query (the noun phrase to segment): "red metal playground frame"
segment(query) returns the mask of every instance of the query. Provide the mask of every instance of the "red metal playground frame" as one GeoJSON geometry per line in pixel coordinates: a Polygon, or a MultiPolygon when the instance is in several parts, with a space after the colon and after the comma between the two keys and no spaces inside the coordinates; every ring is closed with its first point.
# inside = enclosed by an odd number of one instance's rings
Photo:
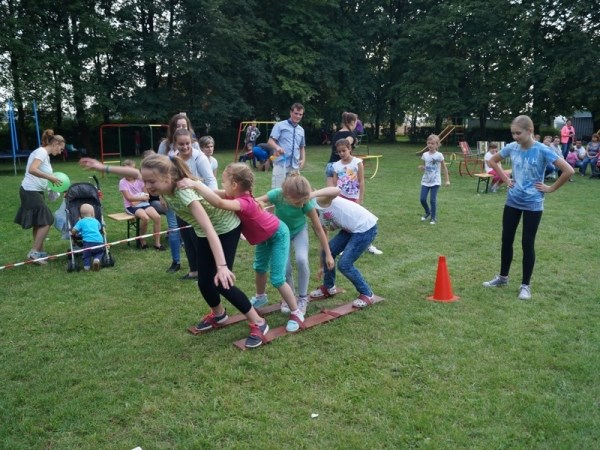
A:
{"type": "Polygon", "coordinates": [[[239,151],[243,149],[243,145],[245,136],[243,138],[242,136],[245,132],[246,127],[251,124],[256,124],[257,126],[262,124],[266,124],[266,137],[265,142],[267,142],[269,134],[270,136],[269,126],[278,123],[275,121],[259,121],[255,120],[253,121],[246,121],[240,122],[238,130],[237,138],[236,147],[234,158],[235,163],[238,159],[239,151]]]}
{"type": "Polygon", "coordinates": [[[168,128],[168,125],[164,124],[105,124],[100,126],[99,131],[100,153],[100,158],[102,163],[105,163],[105,156],[119,156],[119,165],[122,161],[122,152],[121,129],[124,128],[142,128],[146,127],[150,128],[150,145],[154,150],[153,128],[168,128]],[[110,151],[112,152],[105,152],[104,147],[104,130],[108,128],[117,128],[118,132],[118,152],[110,151]]]}

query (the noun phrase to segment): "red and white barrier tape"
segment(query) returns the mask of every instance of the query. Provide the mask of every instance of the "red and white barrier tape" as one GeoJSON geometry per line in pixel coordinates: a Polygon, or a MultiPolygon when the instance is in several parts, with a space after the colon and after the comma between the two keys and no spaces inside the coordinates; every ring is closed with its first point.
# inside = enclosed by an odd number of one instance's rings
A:
{"type": "MultiPolygon", "coordinates": [[[[49,255],[45,257],[9,264],[0,267],[0,270],[2,270],[22,266],[48,260],[53,260],[63,256],[69,256],[94,249],[102,248],[138,240],[153,237],[153,233],[148,234],[116,241],[96,246],[86,248],[53,255],[49,255]]],[[[175,231],[192,227],[190,225],[185,226],[170,230],[160,232],[159,234],[165,234],[171,231],[175,231]]]]}

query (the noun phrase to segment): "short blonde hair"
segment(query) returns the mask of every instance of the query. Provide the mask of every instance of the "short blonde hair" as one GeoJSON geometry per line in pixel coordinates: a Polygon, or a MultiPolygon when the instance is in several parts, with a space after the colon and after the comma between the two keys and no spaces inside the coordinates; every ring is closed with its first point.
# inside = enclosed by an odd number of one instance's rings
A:
{"type": "Polygon", "coordinates": [[[80,213],[81,217],[95,217],[95,211],[93,206],[87,203],[83,203],[80,207],[80,213]]]}

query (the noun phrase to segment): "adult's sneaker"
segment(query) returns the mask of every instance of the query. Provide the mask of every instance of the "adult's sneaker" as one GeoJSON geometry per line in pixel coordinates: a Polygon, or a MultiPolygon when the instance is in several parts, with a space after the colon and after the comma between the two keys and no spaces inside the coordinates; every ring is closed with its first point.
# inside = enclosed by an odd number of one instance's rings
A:
{"type": "Polygon", "coordinates": [[[531,298],[531,293],[530,286],[522,283],[519,289],[519,293],[518,298],[521,300],[530,300],[531,298]]]}
{"type": "Polygon", "coordinates": [[[266,321],[264,321],[263,325],[254,324],[250,324],[250,333],[249,337],[245,340],[245,348],[254,348],[258,347],[263,344],[264,337],[267,333],[269,331],[269,327],[266,321]]]}
{"type": "Polygon", "coordinates": [[[32,261],[36,264],[41,265],[45,265],[49,262],[46,259],[40,260],[37,259],[44,258],[45,258],[49,255],[45,252],[37,252],[33,250],[29,252],[27,256],[28,260],[32,261]]]}
{"type": "Polygon", "coordinates": [[[171,265],[166,271],[168,273],[174,273],[180,270],[181,267],[179,262],[173,261],[171,265]]]}
{"type": "Polygon", "coordinates": [[[268,303],[268,299],[267,294],[262,294],[264,295],[257,295],[253,296],[250,300],[251,303],[254,308],[259,308],[267,304],[268,303]]]}
{"type": "Polygon", "coordinates": [[[489,281],[483,282],[483,286],[486,287],[500,287],[508,285],[508,277],[504,277],[499,275],[496,275],[493,279],[489,281]]]}
{"type": "Polygon", "coordinates": [[[198,331],[204,331],[208,330],[212,328],[218,328],[226,322],[228,318],[226,311],[220,316],[216,316],[212,311],[208,314],[195,326],[198,331]]]}

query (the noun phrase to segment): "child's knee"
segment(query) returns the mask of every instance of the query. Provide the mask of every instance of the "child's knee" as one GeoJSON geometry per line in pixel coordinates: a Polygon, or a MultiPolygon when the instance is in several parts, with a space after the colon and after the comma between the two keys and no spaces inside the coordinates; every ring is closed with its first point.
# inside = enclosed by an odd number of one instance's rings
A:
{"type": "Polygon", "coordinates": [[[285,284],[286,280],[285,281],[285,276],[281,277],[279,276],[273,277],[273,275],[272,274],[270,281],[271,281],[271,285],[275,288],[278,289],[285,284]]]}

